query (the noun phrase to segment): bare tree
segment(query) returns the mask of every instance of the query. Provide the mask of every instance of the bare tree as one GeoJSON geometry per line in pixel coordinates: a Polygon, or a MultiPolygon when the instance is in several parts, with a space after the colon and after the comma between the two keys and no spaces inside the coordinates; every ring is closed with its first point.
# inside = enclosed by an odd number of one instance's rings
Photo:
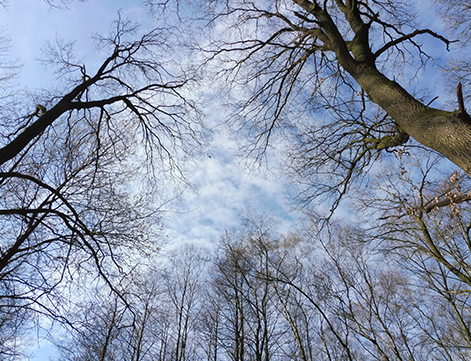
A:
{"type": "Polygon", "coordinates": [[[195,105],[190,100],[190,92],[186,87],[193,81],[192,76],[172,61],[171,49],[175,34],[168,28],[159,28],[140,34],[137,27],[119,16],[109,37],[96,37],[98,49],[107,56],[94,72],[89,72],[86,65],[74,58],[73,44],[59,40],[44,51],[44,62],[56,67],[63,93],[58,89],[27,98],[18,112],[18,103],[10,96],[1,109],[0,130],[0,229],[0,290],[9,287],[15,292],[0,295],[0,307],[7,306],[12,298],[23,299],[25,307],[38,309],[62,321],[67,302],[61,302],[72,289],[77,290],[73,283],[87,279],[89,283],[104,284],[116,292],[120,280],[129,275],[159,249],[160,208],[174,196],[165,192],[166,179],[180,178],[178,159],[196,150],[201,140],[201,129],[195,105]]]}
{"type": "Polygon", "coordinates": [[[60,352],[60,359],[69,360],[127,360],[138,361],[154,359],[165,360],[167,351],[165,337],[168,327],[166,320],[168,313],[168,306],[165,302],[168,298],[161,284],[162,280],[147,269],[144,274],[134,275],[133,279],[120,287],[119,293],[109,292],[106,286],[89,292],[78,302],[69,308],[67,327],[63,327],[53,341],[60,352]],[[125,296],[125,303],[121,296],[125,296]]]}
{"type": "Polygon", "coordinates": [[[362,193],[359,199],[363,202],[361,206],[380,216],[378,222],[372,225],[368,232],[371,242],[377,243],[376,247],[390,254],[397,254],[398,263],[407,272],[418,278],[425,288],[431,290],[429,299],[441,304],[441,311],[429,316],[428,321],[433,327],[434,340],[445,350],[463,350],[462,360],[470,356],[465,353],[469,346],[470,336],[468,315],[469,311],[470,264],[469,255],[470,248],[469,235],[469,192],[471,188],[469,177],[457,171],[447,174],[436,173],[437,158],[428,158],[423,153],[418,155],[418,160],[407,156],[396,166],[384,171],[384,178],[378,176],[378,181],[382,183],[378,188],[373,183],[371,190],[362,193]],[[445,316],[449,321],[441,325],[439,320],[445,316]]]}
{"type": "MultiPolygon", "coordinates": [[[[240,101],[235,116],[240,122],[239,127],[250,134],[251,151],[259,157],[265,151],[270,137],[279,128],[296,134],[299,149],[294,156],[293,167],[299,173],[307,188],[301,198],[308,203],[319,196],[334,195],[334,208],[356,178],[361,179],[377,158],[402,148],[411,138],[423,145],[442,154],[469,174],[471,170],[470,144],[471,122],[465,108],[464,95],[469,92],[467,84],[462,88],[456,80],[453,87],[458,89],[458,100],[454,89],[450,96],[439,94],[441,98],[454,98],[451,111],[434,108],[430,105],[437,97],[426,90],[429,86],[426,82],[421,83],[419,74],[435,74],[436,70],[429,66],[434,60],[432,46],[459,52],[456,31],[451,41],[434,30],[418,25],[414,2],[404,1],[313,1],[309,0],[257,3],[241,0],[228,1],[207,1],[216,28],[225,27],[225,33],[216,32],[213,47],[206,47],[204,51],[221,62],[220,73],[226,76],[240,101]],[[432,45],[421,45],[422,39],[432,45]]],[[[442,10],[441,15],[452,17],[459,11],[448,13],[442,10]]],[[[451,1],[449,9],[456,9],[451,1]]]]}
{"type": "MultiPolygon", "coordinates": [[[[6,300],[0,297],[1,302],[0,305],[0,357],[4,360],[8,361],[13,360],[17,360],[23,357],[27,357],[27,352],[28,340],[24,337],[28,328],[28,322],[31,321],[31,312],[28,312],[25,307],[25,303],[20,300],[11,298],[6,300]]],[[[2,290],[2,294],[6,294],[11,293],[11,290],[2,290]]]]}
{"type": "Polygon", "coordinates": [[[185,361],[197,359],[197,355],[200,345],[198,334],[199,330],[197,326],[202,305],[203,299],[207,297],[205,291],[206,269],[206,264],[208,260],[207,251],[203,248],[196,245],[186,244],[171,252],[169,255],[168,265],[164,267],[161,276],[162,281],[164,285],[165,294],[164,298],[166,303],[164,306],[170,321],[169,336],[169,342],[164,359],[185,361]]]}
{"type": "Polygon", "coordinates": [[[279,245],[278,240],[271,238],[271,224],[261,217],[252,215],[248,217],[240,228],[232,231],[227,231],[221,238],[211,274],[211,293],[215,295],[213,302],[208,302],[208,307],[203,314],[208,337],[211,346],[208,359],[214,360],[217,354],[219,359],[225,358],[236,361],[249,360],[263,361],[280,358],[286,351],[286,345],[290,343],[289,336],[289,329],[281,316],[276,297],[278,289],[273,283],[271,263],[277,258],[279,245]]]}

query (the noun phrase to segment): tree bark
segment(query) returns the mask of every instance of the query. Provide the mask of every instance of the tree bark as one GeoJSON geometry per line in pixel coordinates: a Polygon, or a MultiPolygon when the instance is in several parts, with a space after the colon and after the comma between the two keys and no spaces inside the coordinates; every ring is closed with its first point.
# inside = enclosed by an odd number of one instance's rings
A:
{"type": "Polygon", "coordinates": [[[373,54],[369,44],[369,29],[371,24],[363,23],[357,1],[336,1],[339,10],[343,12],[346,20],[355,35],[352,40],[347,42],[340,32],[336,24],[327,11],[319,6],[315,1],[303,0],[294,0],[298,5],[311,14],[317,19],[318,28],[313,29],[318,37],[324,44],[325,48],[335,53],[337,60],[344,70],[350,74],[368,95],[372,101],[385,110],[401,129],[421,144],[438,152],[454,163],[469,175],[471,175],[471,118],[466,112],[458,97],[458,110],[453,112],[445,111],[426,106],[417,100],[396,82],[389,79],[377,69],[375,61],[378,56],[388,49],[421,33],[426,33],[444,41],[447,45],[451,42],[428,29],[417,31],[384,45],[381,49],[373,54]]]}
{"type": "Polygon", "coordinates": [[[367,68],[359,66],[359,70],[348,71],[374,102],[387,112],[400,128],[421,144],[438,152],[454,163],[469,175],[471,175],[471,118],[466,112],[460,111],[449,112],[426,106],[413,97],[397,83],[389,79],[374,68],[367,68]]]}

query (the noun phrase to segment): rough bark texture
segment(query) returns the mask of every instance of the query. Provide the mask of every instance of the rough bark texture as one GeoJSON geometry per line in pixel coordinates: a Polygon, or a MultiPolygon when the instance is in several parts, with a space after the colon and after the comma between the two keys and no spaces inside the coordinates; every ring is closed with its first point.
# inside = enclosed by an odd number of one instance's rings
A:
{"type": "Polygon", "coordinates": [[[385,110],[396,122],[400,127],[404,131],[417,141],[422,144],[442,154],[471,176],[471,119],[467,113],[458,111],[448,112],[425,106],[414,98],[395,82],[391,81],[374,69],[368,70],[360,69],[359,71],[350,73],[375,103],[385,110]]]}
{"type": "Polygon", "coordinates": [[[351,0],[342,1],[336,0],[336,4],[355,35],[352,40],[346,41],[340,33],[336,24],[329,14],[327,10],[314,1],[302,0],[294,0],[294,2],[315,18],[318,28],[311,29],[323,43],[325,48],[335,53],[339,63],[358,83],[369,96],[371,100],[387,112],[402,130],[420,143],[442,154],[471,176],[471,119],[462,106],[456,112],[448,112],[426,106],[417,100],[396,82],[389,79],[376,68],[375,59],[388,49],[419,34],[429,34],[449,45],[449,41],[428,29],[418,30],[386,44],[375,53],[371,51],[369,39],[369,29],[372,23],[365,23],[362,18],[357,1],[351,0]]]}

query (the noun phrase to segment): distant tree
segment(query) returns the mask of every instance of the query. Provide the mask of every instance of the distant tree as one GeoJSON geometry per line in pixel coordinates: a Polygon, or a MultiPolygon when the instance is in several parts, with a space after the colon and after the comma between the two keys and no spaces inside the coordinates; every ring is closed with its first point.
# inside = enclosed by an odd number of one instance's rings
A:
{"type": "MultiPolygon", "coordinates": [[[[168,259],[139,274],[135,274],[132,280],[121,286],[118,293],[103,292],[107,289],[98,289],[85,295],[86,299],[71,307],[66,335],[60,334],[54,341],[61,353],[62,360],[127,360],[136,361],[159,360],[196,360],[199,349],[202,345],[198,335],[200,329],[197,325],[203,297],[203,287],[207,257],[207,253],[197,246],[185,245],[170,252],[168,259]]],[[[206,293],[204,297],[212,296],[206,293]]]]}
{"type": "MultiPolygon", "coordinates": [[[[31,313],[26,310],[24,302],[17,299],[8,299],[6,300],[2,300],[0,306],[0,359],[7,361],[19,360],[19,359],[27,357],[27,346],[29,345],[28,340],[24,337],[27,330],[28,321],[31,321],[31,313]]],[[[2,290],[2,293],[7,294],[12,290],[2,290]]]]}
{"type": "Polygon", "coordinates": [[[293,247],[282,258],[270,258],[272,284],[276,290],[278,308],[289,325],[291,336],[283,345],[284,354],[290,359],[315,360],[463,360],[469,359],[469,338],[466,331],[469,320],[466,290],[456,288],[456,284],[439,263],[433,264],[422,257],[422,261],[429,264],[427,270],[419,268],[422,264],[417,261],[419,255],[407,260],[402,250],[394,251],[377,247],[384,239],[377,239],[378,243],[371,243],[367,232],[359,228],[335,224],[326,232],[321,232],[315,227],[303,237],[288,237],[287,242],[293,247]],[[293,253],[292,249],[304,251],[293,253]]]}
{"type": "Polygon", "coordinates": [[[194,246],[176,249],[153,273],[124,287],[120,294],[129,294],[127,306],[116,293],[104,294],[101,290],[93,297],[94,301],[82,303],[70,319],[71,325],[68,337],[59,341],[64,359],[137,360],[166,360],[178,358],[182,360],[326,360],[374,361],[395,360],[467,360],[469,356],[469,307],[467,288],[442,265],[424,252],[419,253],[415,247],[390,247],[387,239],[367,230],[348,225],[332,224],[329,230],[320,230],[314,226],[301,235],[277,235],[265,228],[246,224],[223,235],[208,274],[208,253],[194,246]]]}
{"type": "Polygon", "coordinates": [[[168,254],[168,264],[162,270],[161,277],[165,294],[162,298],[166,303],[163,307],[170,321],[168,330],[169,342],[164,356],[166,360],[176,360],[181,361],[198,359],[198,354],[200,346],[198,326],[203,299],[214,296],[206,292],[206,269],[209,259],[207,250],[197,245],[188,244],[180,247],[168,254]]]}
{"type": "Polygon", "coordinates": [[[277,256],[280,244],[272,238],[269,221],[264,220],[257,216],[251,216],[246,219],[241,227],[232,231],[228,231],[221,237],[211,273],[210,282],[210,292],[214,295],[212,301],[205,303],[207,307],[203,313],[203,319],[205,323],[205,329],[203,333],[210,344],[207,360],[226,359],[235,361],[250,360],[259,361],[277,359],[283,354],[286,346],[289,342],[289,330],[286,323],[282,321],[276,295],[276,287],[273,283],[271,264],[277,256]]]}
{"type": "Polygon", "coordinates": [[[417,158],[411,157],[404,158],[402,164],[389,168],[371,185],[376,191],[362,192],[359,196],[361,207],[380,216],[378,222],[371,225],[366,234],[376,246],[387,254],[396,254],[398,262],[406,273],[418,278],[424,287],[431,291],[429,298],[442,305],[441,310],[428,319],[435,331],[442,337],[435,336],[441,346],[448,349],[463,350],[462,360],[470,356],[464,351],[469,348],[471,337],[469,322],[469,291],[471,286],[470,269],[470,253],[471,247],[470,236],[471,222],[469,204],[469,196],[471,188],[470,178],[456,170],[446,177],[433,171],[437,166],[438,158],[418,153],[417,158]],[[447,322],[440,322],[442,317],[447,318],[447,322]]]}
{"type": "MultiPolygon", "coordinates": [[[[58,360],[98,360],[102,361],[135,360],[143,360],[139,355],[146,352],[145,344],[142,340],[143,331],[148,332],[149,328],[146,322],[149,317],[149,304],[141,301],[135,297],[126,304],[122,301],[117,293],[104,292],[97,289],[95,293],[89,292],[83,296],[83,300],[69,307],[67,316],[68,324],[62,328],[58,336],[53,340],[60,354],[58,360]]],[[[149,299],[153,298],[156,294],[150,294],[149,299]]]]}

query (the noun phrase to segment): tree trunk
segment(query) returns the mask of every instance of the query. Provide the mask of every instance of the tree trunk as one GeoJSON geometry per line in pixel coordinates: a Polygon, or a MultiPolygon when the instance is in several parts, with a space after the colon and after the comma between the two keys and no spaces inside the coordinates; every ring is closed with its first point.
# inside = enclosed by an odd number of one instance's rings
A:
{"type": "MultiPolygon", "coordinates": [[[[296,0],[296,3],[312,14],[318,19],[320,27],[319,37],[324,43],[328,50],[334,52],[340,65],[351,75],[374,102],[387,112],[390,117],[394,120],[401,130],[425,146],[438,152],[453,162],[471,176],[471,119],[462,106],[457,111],[449,112],[428,107],[417,100],[396,82],[389,79],[377,69],[375,62],[379,53],[372,53],[369,43],[369,25],[364,23],[361,18],[357,3],[353,2],[348,6],[342,6],[337,3],[355,35],[348,45],[339,31],[337,26],[326,10],[320,8],[316,3],[305,0],[296,0]]],[[[462,99],[458,99],[457,104],[462,104],[462,99]]],[[[432,31],[425,31],[434,34],[432,31]]]]}
{"type": "Polygon", "coordinates": [[[374,67],[356,66],[355,69],[346,69],[376,104],[386,111],[395,121],[402,131],[408,134],[418,142],[442,154],[471,176],[471,118],[466,112],[462,111],[447,112],[426,106],[413,97],[397,83],[388,79],[374,67]]]}

